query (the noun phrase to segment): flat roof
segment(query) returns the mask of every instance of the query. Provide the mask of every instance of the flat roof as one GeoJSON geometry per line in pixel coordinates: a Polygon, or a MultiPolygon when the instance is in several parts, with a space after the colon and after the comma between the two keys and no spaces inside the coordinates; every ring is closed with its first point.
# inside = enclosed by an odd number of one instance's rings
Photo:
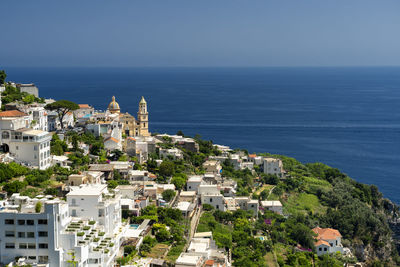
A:
{"type": "Polygon", "coordinates": [[[202,177],[200,176],[192,176],[188,178],[188,182],[201,182],[202,181],[202,177]]]}
{"type": "Polygon", "coordinates": [[[76,186],[72,186],[70,187],[71,191],[66,195],[68,196],[90,196],[101,195],[101,194],[107,187],[107,185],[103,184],[88,184],[90,185],[76,186]]]}
{"type": "Polygon", "coordinates": [[[264,206],[278,206],[282,207],[282,205],[280,201],[261,201],[261,205],[264,206]]]}
{"type": "Polygon", "coordinates": [[[193,266],[197,266],[197,264],[202,257],[203,256],[195,255],[189,255],[185,253],[182,253],[178,258],[175,263],[176,264],[186,264],[190,266],[193,265],[193,266]]]}
{"type": "Polygon", "coordinates": [[[211,238],[212,236],[212,232],[198,232],[200,233],[195,233],[194,236],[194,238],[211,238]]]}
{"type": "Polygon", "coordinates": [[[177,205],[177,209],[178,209],[182,211],[188,211],[191,203],[190,202],[186,202],[187,201],[183,202],[179,202],[177,205]]]}
{"type": "Polygon", "coordinates": [[[114,165],[108,164],[90,164],[89,167],[89,171],[113,171],[114,167],[114,165]]]}
{"type": "Polygon", "coordinates": [[[33,135],[37,136],[41,136],[49,134],[47,131],[37,130],[29,129],[29,130],[22,132],[25,134],[33,135]]]}

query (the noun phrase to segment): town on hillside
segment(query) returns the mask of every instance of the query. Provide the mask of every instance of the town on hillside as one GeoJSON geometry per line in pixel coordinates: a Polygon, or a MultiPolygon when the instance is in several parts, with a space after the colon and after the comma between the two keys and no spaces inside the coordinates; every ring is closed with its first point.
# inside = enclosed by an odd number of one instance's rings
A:
{"type": "Polygon", "coordinates": [[[373,187],[352,182],[337,170],[320,163],[305,165],[291,158],[264,153],[252,154],[242,149],[235,149],[203,140],[200,136],[190,137],[179,131],[176,135],[150,133],[151,123],[146,98],[138,98],[138,111],[136,117],[124,111],[112,95],[106,111],[97,110],[91,104],[40,98],[39,89],[33,84],[20,84],[2,80],[1,95],[0,130],[1,134],[0,173],[0,263],[4,266],[88,267],[127,266],[227,267],[233,266],[365,266],[374,262],[394,262],[385,253],[375,252],[389,246],[390,232],[381,217],[371,211],[370,206],[383,206],[382,197],[373,187]],[[341,213],[341,208],[358,205],[354,212],[361,212],[357,225],[341,213]],[[364,214],[375,221],[373,226],[363,218],[364,214]]]}

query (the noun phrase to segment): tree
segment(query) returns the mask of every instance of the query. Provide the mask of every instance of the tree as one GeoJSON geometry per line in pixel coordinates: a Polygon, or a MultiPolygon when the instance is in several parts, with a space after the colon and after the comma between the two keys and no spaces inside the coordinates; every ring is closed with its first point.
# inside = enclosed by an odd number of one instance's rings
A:
{"type": "Polygon", "coordinates": [[[156,234],[155,236],[157,240],[157,241],[161,242],[168,241],[170,239],[170,235],[169,231],[164,228],[161,228],[156,234]]]}
{"type": "Polygon", "coordinates": [[[173,162],[169,161],[164,161],[160,164],[159,171],[160,175],[165,177],[169,177],[173,175],[175,172],[175,166],[173,162]]]}
{"type": "Polygon", "coordinates": [[[6,183],[8,184],[4,185],[3,190],[7,192],[9,194],[7,195],[12,195],[13,193],[17,193],[21,190],[26,187],[27,183],[25,181],[23,182],[18,181],[14,181],[10,183],[6,183]]]}
{"type": "Polygon", "coordinates": [[[64,129],[63,119],[68,112],[79,109],[79,105],[71,101],[65,100],[59,100],[57,101],[46,105],[45,108],[49,110],[56,111],[58,114],[58,118],[60,122],[62,130],[63,129],[64,129]]]}
{"type": "Polygon", "coordinates": [[[40,213],[40,212],[42,208],[42,204],[40,201],[36,203],[35,207],[35,211],[36,213],[40,213]]]}
{"type": "Polygon", "coordinates": [[[171,181],[171,183],[175,185],[175,186],[178,190],[182,190],[186,183],[186,182],[185,178],[184,178],[180,176],[174,176],[171,181]]]}
{"type": "Polygon", "coordinates": [[[114,180],[111,180],[107,181],[108,188],[110,189],[114,189],[118,186],[118,182],[114,180]]]}
{"type": "Polygon", "coordinates": [[[168,202],[173,199],[176,194],[177,193],[173,190],[172,189],[168,189],[168,190],[163,191],[162,196],[164,200],[168,202]]]}
{"type": "Polygon", "coordinates": [[[4,84],[5,80],[7,76],[4,70],[1,70],[0,73],[0,84],[4,84]]]}

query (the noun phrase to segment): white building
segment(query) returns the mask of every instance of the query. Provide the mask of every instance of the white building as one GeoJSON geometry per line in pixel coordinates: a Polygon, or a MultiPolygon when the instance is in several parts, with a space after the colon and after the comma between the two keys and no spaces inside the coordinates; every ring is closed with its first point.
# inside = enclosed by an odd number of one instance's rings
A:
{"type": "Polygon", "coordinates": [[[34,265],[39,263],[49,267],[64,267],[71,266],[70,261],[74,261],[76,267],[104,267],[111,266],[119,250],[122,237],[127,229],[121,225],[121,213],[119,196],[110,194],[104,185],[75,187],[67,196],[67,203],[59,200],[40,199],[32,199],[15,195],[8,201],[2,203],[4,208],[0,210],[0,260],[1,264],[8,264],[18,257],[26,258],[26,263],[34,265]],[[38,211],[36,203],[40,201],[44,204],[38,211]]]}
{"type": "Polygon", "coordinates": [[[29,110],[29,112],[32,116],[31,127],[36,130],[48,131],[48,115],[46,110],[42,107],[31,107],[27,110],[29,110]]]}
{"type": "Polygon", "coordinates": [[[222,168],[221,164],[217,161],[213,160],[209,160],[204,163],[203,164],[203,168],[205,169],[206,173],[219,174],[221,173],[222,168]]]}
{"type": "Polygon", "coordinates": [[[200,176],[190,176],[187,181],[187,185],[186,187],[187,191],[196,191],[197,193],[198,188],[202,182],[202,177],[200,176]]]}
{"type": "Polygon", "coordinates": [[[315,245],[317,253],[318,257],[319,256],[329,253],[334,253],[338,252],[343,253],[343,247],[341,243],[341,237],[342,237],[339,231],[334,229],[328,228],[323,228],[317,227],[311,230],[317,234],[315,245]]]}
{"type": "Polygon", "coordinates": [[[10,156],[13,157],[16,162],[30,166],[37,167],[41,169],[45,169],[51,166],[50,147],[51,136],[48,132],[39,130],[28,129],[29,121],[29,117],[28,115],[17,110],[0,112],[0,120],[1,142],[4,152],[10,152],[10,156]]]}
{"type": "Polygon", "coordinates": [[[264,158],[264,166],[263,164],[264,169],[264,173],[269,174],[277,175],[278,177],[282,178],[284,173],[282,160],[281,159],[273,158],[264,158]]]}
{"type": "Polygon", "coordinates": [[[179,159],[183,159],[183,155],[182,151],[176,148],[166,149],[162,149],[162,147],[159,151],[159,154],[160,158],[164,159],[170,157],[172,157],[174,160],[179,159]]]}
{"type": "Polygon", "coordinates": [[[26,93],[34,95],[35,97],[39,97],[39,89],[34,85],[36,84],[31,83],[29,84],[16,84],[16,87],[22,92],[26,92],[26,93]]]}
{"type": "Polygon", "coordinates": [[[261,201],[261,206],[264,210],[266,209],[277,213],[281,215],[283,215],[283,210],[282,205],[280,201],[261,201]]]}
{"type": "Polygon", "coordinates": [[[223,211],[225,211],[227,210],[226,203],[224,196],[219,193],[203,193],[205,194],[201,194],[201,203],[204,204],[208,204],[212,206],[216,209],[223,211]]]}

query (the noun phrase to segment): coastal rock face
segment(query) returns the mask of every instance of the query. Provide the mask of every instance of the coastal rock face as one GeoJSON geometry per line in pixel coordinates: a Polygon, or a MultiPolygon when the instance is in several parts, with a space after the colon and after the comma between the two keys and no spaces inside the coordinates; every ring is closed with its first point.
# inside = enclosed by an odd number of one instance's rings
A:
{"type": "Polygon", "coordinates": [[[393,237],[394,243],[398,252],[400,253],[400,219],[398,218],[394,220],[389,222],[389,225],[391,229],[393,232],[393,237]]]}

